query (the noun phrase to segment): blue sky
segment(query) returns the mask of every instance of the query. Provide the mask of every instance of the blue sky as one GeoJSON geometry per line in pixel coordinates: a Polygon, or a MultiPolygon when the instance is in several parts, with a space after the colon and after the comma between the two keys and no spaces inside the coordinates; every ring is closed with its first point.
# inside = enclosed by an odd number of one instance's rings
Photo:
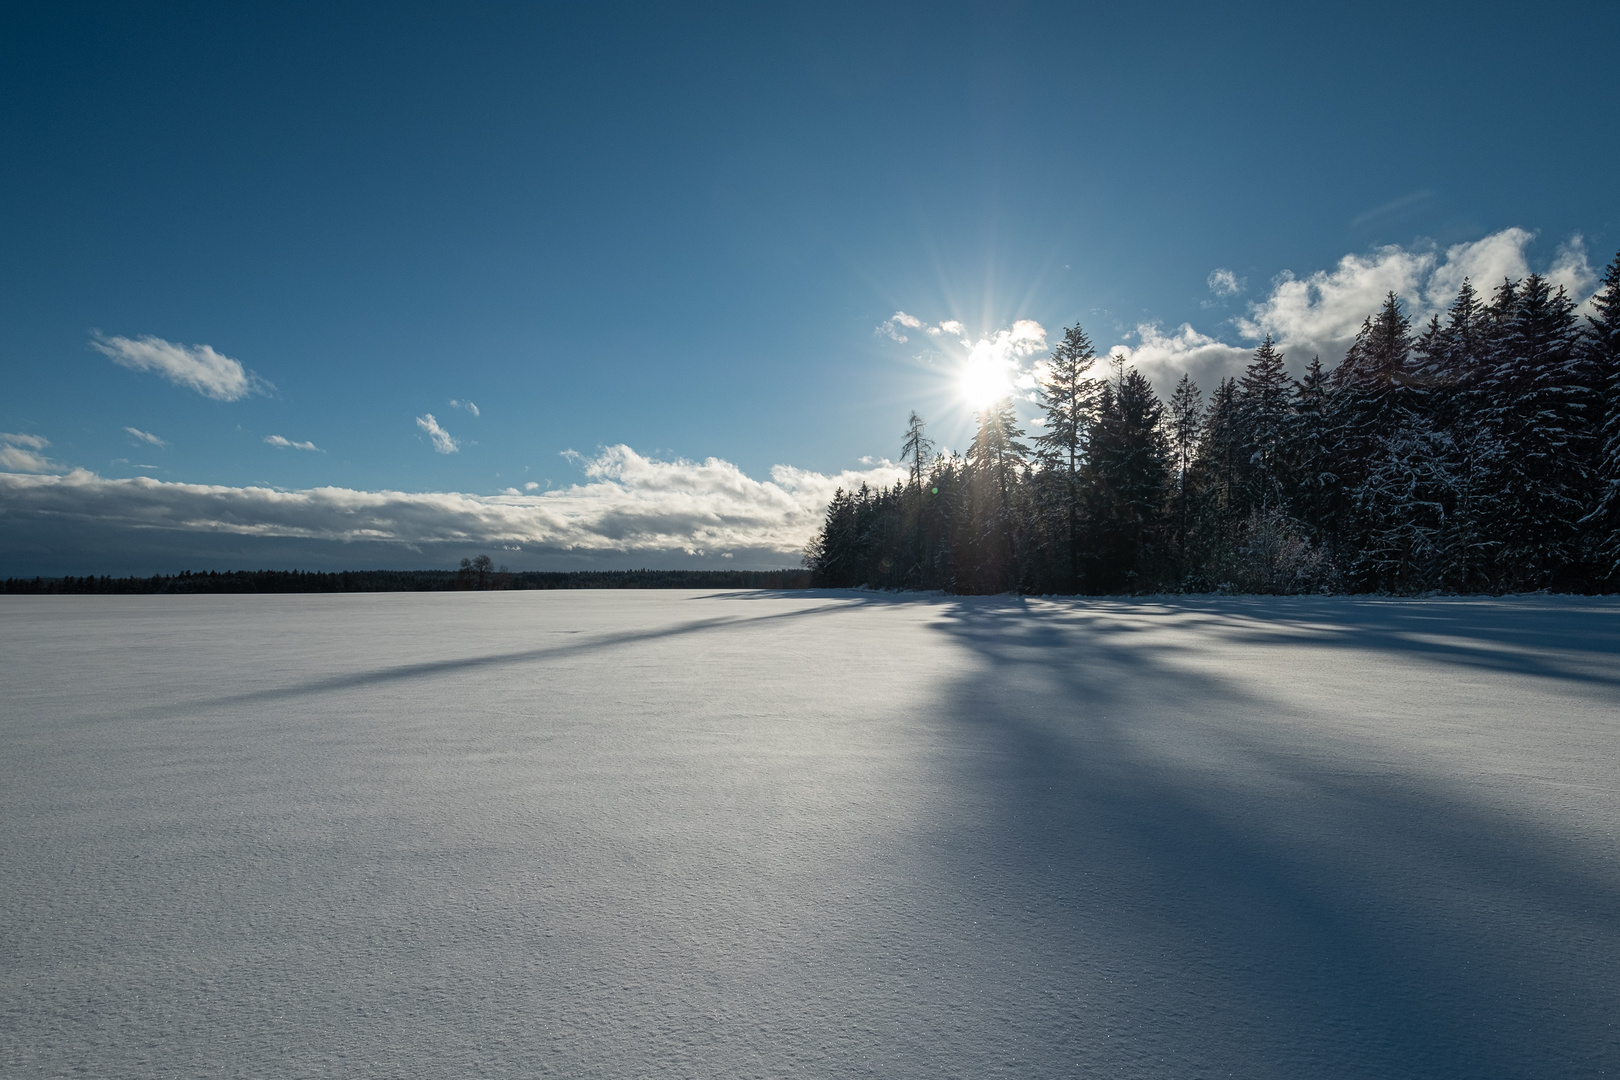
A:
{"type": "Polygon", "coordinates": [[[1333,354],[1387,286],[1420,312],[1444,303],[1460,276],[1549,271],[1579,292],[1620,245],[1613,66],[1620,26],[1614,5],[1268,7],[1073,5],[784,6],[278,5],[9,5],[0,34],[0,366],[0,469],[0,573],[170,570],[224,565],[441,565],[486,550],[515,566],[786,564],[835,484],[883,479],[911,407],[946,445],[963,445],[972,420],[959,375],[975,349],[1017,381],[1065,326],[1080,321],[1101,347],[1123,346],[1163,389],[1184,369],[1208,387],[1270,330],[1296,359],[1333,354]]]}

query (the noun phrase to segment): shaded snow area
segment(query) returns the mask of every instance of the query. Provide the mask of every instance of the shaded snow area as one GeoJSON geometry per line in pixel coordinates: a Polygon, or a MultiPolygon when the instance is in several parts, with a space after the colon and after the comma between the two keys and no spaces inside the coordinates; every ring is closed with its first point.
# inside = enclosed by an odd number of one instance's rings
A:
{"type": "Polygon", "coordinates": [[[7,597],[0,600],[0,914],[0,1074],[142,1077],[1588,1077],[1620,1070],[1620,607],[1608,600],[1247,599],[1125,602],[886,597],[846,593],[534,592],[312,596],[7,597]]]}

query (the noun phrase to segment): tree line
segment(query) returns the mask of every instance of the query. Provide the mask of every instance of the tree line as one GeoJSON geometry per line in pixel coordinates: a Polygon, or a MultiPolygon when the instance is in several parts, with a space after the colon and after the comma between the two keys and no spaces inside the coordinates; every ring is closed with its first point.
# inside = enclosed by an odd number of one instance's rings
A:
{"type": "Polygon", "coordinates": [[[956,593],[1389,592],[1614,591],[1620,584],[1620,259],[1615,257],[1586,316],[1562,288],[1535,274],[1482,295],[1467,281],[1447,312],[1415,328],[1394,293],[1365,322],[1341,363],[1329,370],[1315,357],[1295,380],[1268,336],[1239,377],[1222,379],[1208,399],[1185,374],[1164,400],[1144,376],[1113,356],[1102,366],[1084,330],[1069,327],[1039,372],[1036,396],[1042,415],[1033,438],[1021,428],[1011,398],[983,410],[966,454],[935,454],[922,420],[912,412],[901,448],[910,475],[892,488],[838,491],[804,557],[816,586],[942,589],[956,593]]]}
{"type": "Polygon", "coordinates": [[[13,577],[0,581],[0,594],[150,594],[405,592],[476,590],[645,589],[802,589],[810,587],[810,573],[803,569],[761,571],[739,570],[694,570],[514,571],[495,567],[486,555],[464,560],[460,570],[391,570],[320,572],[278,570],[183,572],[171,575],[115,577],[104,575],[20,578],[13,577]]]}

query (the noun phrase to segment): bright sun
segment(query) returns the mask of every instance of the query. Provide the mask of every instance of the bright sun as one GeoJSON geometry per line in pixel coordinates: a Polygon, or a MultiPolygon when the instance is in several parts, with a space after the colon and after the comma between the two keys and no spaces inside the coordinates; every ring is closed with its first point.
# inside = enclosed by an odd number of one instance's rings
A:
{"type": "Polygon", "coordinates": [[[975,349],[961,372],[960,392],[963,398],[974,411],[982,411],[1013,392],[1010,376],[1010,367],[1003,359],[987,350],[975,349]]]}

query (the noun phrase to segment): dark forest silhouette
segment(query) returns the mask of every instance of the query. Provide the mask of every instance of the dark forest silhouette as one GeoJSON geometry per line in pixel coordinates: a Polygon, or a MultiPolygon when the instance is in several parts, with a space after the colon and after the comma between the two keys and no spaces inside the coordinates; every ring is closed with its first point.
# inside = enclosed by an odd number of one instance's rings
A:
{"type": "Polygon", "coordinates": [[[692,570],[512,571],[496,566],[486,555],[473,559],[463,559],[459,570],[305,572],[280,570],[187,572],[146,577],[85,576],[10,578],[0,581],[0,594],[140,594],[426,592],[472,590],[669,589],[808,589],[811,575],[805,570],[692,570]]]}
{"type": "Polygon", "coordinates": [[[1614,591],[1620,584],[1620,260],[1609,264],[1590,316],[1578,316],[1572,299],[1540,275],[1503,283],[1486,299],[1466,282],[1447,313],[1415,331],[1394,293],[1365,323],[1340,365],[1327,371],[1316,357],[1296,381],[1268,336],[1240,378],[1222,380],[1208,401],[1186,375],[1163,401],[1146,378],[1116,358],[1105,376],[1095,377],[1096,352],[1080,327],[1069,328],[1047,361],[1036,394],[1044,414],[1037,436],[1027,442],[1009,398],[983,411],[967,454],[933,455],[921,419],[912,413],[901,450],[910,475],[890,490],[839,491],[805,557],[816,586],[945,589],[956,593],[1385,592],[1614,591]]]}

